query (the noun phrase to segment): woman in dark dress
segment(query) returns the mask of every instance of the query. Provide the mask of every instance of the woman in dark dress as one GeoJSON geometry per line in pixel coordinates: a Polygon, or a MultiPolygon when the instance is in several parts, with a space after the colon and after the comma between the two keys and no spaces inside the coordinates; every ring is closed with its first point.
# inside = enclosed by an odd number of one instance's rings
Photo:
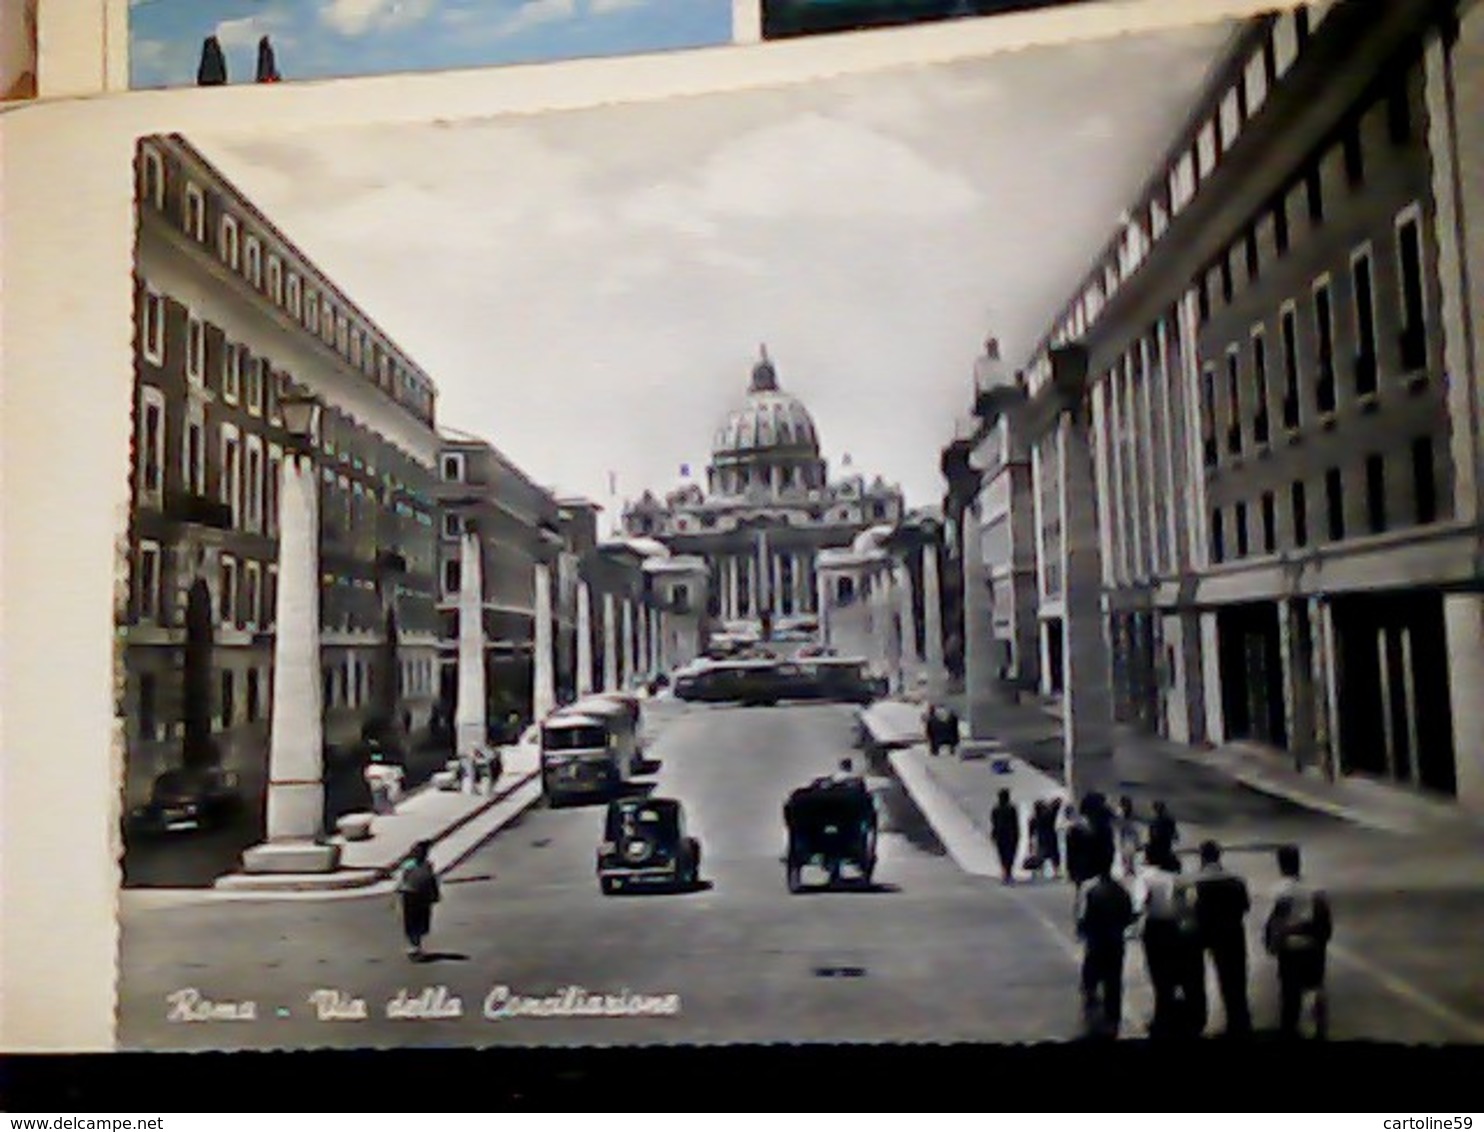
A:
{"type": "Polygon", "coordinates": [[[1001,865],[1003,883],[1012,885],[1014,868],[1021,835],[1019,812],[1013,803],[1009,789],[1000,789],[998,797],[998,802],[991,812],[991,831],[1001,865]]]}
{"type": "Polygon", "coordinates": [[[422,943],[431,930],[432,906],[440,900],[439,882],[428,856],[431,848],[431,842],[421,841],[413,847],[400,872],[396,888],[401,900],[404,931],[409,945],[408,956],[415,960],[423,958],[422,943]]]}

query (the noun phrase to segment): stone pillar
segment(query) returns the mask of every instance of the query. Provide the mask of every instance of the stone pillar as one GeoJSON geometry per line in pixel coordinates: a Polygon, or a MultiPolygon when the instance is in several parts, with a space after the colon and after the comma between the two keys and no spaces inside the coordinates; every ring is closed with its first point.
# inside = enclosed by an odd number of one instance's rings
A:
{"type": "Polygon", "coordinates": [[[1179,642],[1177,654],[1180,672],[1181,708],[1183,712],[1186,734],[1183,738],[1172,733],[1172,738],[1189,743],[1206,740],[1208,731],[1202,643],[1201,614],[1183,608],[1177,617],[1179,642]]]}
{"type": "Polygon", "coordinates": [[[1321,598],[1310,598],[1310,615],[1314,638],[1314,668],[1316,728],[1315,749],[1326,777],[1334,781],[1342,772],[1343,768],[1339,750],[1339,703],[1337,671],[1337,647],[1332,604],[1321,598]]]}
{"type": "Polygon", "coordinates": [[[887,674],[894,689],[899,686],[899,669],[893,637],[895,614],[890,586],[890,562],[876,564],[872,585],[872,641],[883,669],[887,674]]]}
{"type": "Polygon", "coordinates": [[[817,569],[814,574],[816,602],[816,613],[819,627],[818,632],[820,645],[828,647],[831,643],[831,615],[826,575],[817,569]]]}
{"type": "Polygon", "coordinates": [[[1484,116],[1476,111],[1477,92],[1484,88],[1484,14],[1476,6],[1460,5],[1456,43],[1432,34],[1424,52],[1427,146],[1430,155],[1436,220],[1428,227],[1418,218],[1423,240],[1434,236],[1437,260],[1434,270],[1441,286],[1441,310],[1434,312],[1430,299],[1424,303],[1425,331],[1433,374],[1438,372],[1432,358],[1440,352],[1449,422],[1448,452],[1453,488],[1453,518],[1464,524],[1484,517],[1484,359],[1484,329],[1480,325],[1484,275],[1484,116]]]}
{"type": "Polygon", "coordinates": [[[724,619],[733,620],[737,619],[740,602],[740,592],[738,566],[737,560],[734,556],[730,556],[725,559],[726,578],[725,582],[724,619]]]}
{"type": "Polygon", "coordinates": [[[988,586],[988,572],[982,556],[979,503],[976,497],[965,509],[961,525],[962,543],[964,650],[966,716],[970,740],[981,741],[992,739],[994,732],[994,715],[999,696],[995,643],[993,639],[993,614],[988,586]]]}
{"type": "Polygon", "coordinates": [[[775,615],[783,613],[783,597],[784,589],[782,577],[782,563],[783,555],[781,551],[769,555],[771,572],[769,589],[771,606],[775,615]]]}
{"type": "Polygon", "coordinates": [[[1300,630],[1299,606],[1294,601],[1280,600],[1278,606],[1280,634],[1280,653],[1283,665],[1285,722],[1288,745],[1295,767],[1299,769],[1313,762],[1315,733],[1312,643],[1313,627],[1311,622],[1307,639],[1300,630]]]}
{"type": "Polygon", "coordinates": [[[1207,741],[1215,745],[1223,744],[1226,739],[1220,667],[1220,636],[1218,615],[1214,612],[1203,612],[1199,614],[1201,671],[1205,706],[1205,732],[1207,741]]]}
{"type": "Polygon", "coordinates": [[[244,852],[243,865],[246,872],[332,872],[340,863],[339,847],[315,844],[324,820],[322,676],[321,672],[318,474],[312,457],[291,454],[282,461],[279,485],[280,525],[270,724],[266,827],[267,841],[244,852]]]}
{"type": "Polygon", "coordinates": [[[1484,686],[1484,596],[1470,593],[1447,594],[1443,599],[1448,658],[1449,686],[1453,723],[1453,743],[1456,771],[1457,795],[1460,806],[1474,813],[1484,813],[1484,714],[1475,707],[1480,691],[1484,686]]]}
{"type": "Polygon", "coordinates": [[[807,612],[807,552],[795,552],[791,557],[792,569],[792,581],[793,603],[795,614],[802,614],[807,612]]]}
{"type": "Polygon", "coordinates": [[[756,601],[754,608],[754,617],[758,617],[763,610],[770,607],[771,595],[770,583],[771,578],[767,534],[761,530],[757,534],[754,569],[756,601]]]}
{"type": "Polygon", "coordinates": [[[656,664],[662,670],[668,673],[676,666],[669,645],[669,631],[670,615],[656,609],[654,620],[654,632],[653,639],[656,656],[656,664]]]}
{"type": "Polygon", "coordinates": [[[552,712],[556,706],[553,640],[553,614],[550,566],[537,562],[535,566],[535,584],[533,650],[533,720],[539,722],[552,712]]]}
{"type": "Polygon", "coordinates": [[[632,601],[626,596],[622,602],[621,615],[620,662],[621,670],[617,687],[624,688],[632,683],[635,671],[635,632],[632,601]]]}
{"type": "Polygon", "coordinates": [[[618,656],[615,599],[611,592],[604,592],[603,597],[603,674],[602,691],[613,691],[618,689],[618,656]]]}
{"type": "Polygon", "coordinates": [[[935,697],[941,695],[945,681],[945,671],[941,591],[937,548],[936,543],[923,548],[923,574],[924,626],[923,659],[927,677],[929,694],[935,697]]]}
{"type": "Polygon", "coordinates": [[[641,602],[638,617],[638,625],[634,627],[638,635],[638,662],[637,671],[641,679],[649,679],[650,672],[654,672],[654,663],[650,656],[649,649],[649,607],[641,602]]]}
{"type": "Polygon", "coordinates": [[[591,694],[593,689],[593,663],[591,609],[591,592],[588,583],[579,580],[577,587],[577,654],[576,695],[580,698],[591,694]]]}
{"type": "Polygon", "coordinates": [[[463,758],[488,741],[486,671],[486,647],[483,618],[482,544],[478,532],[466,531],[461,540],[459,609],[459,655],[457,696],[455,720],[456,753],[463,758]]]}
{"type": "Polygon", "coordinates": [[[900,625],[900,659],[904,682],[910,681],[916,676],[919,663],[919,658],[916,643],[916,619],[914,605],[914,595],[909,564],[904,561],[897,564],[895,572],[898,590],[900,625]]]}
{"type": "MultiPolygon", "coordinates": [[[[1091,440],[1086,421],[1078,420],[1071,411],[1064,411],[1058,420],[1058,481],[1064,596],[1064,781],[1070,795],[1076,797],[1075,771],[1077,759],[1111,756],[1113,748],[1113,724],[1109,665],[1101,598],[1102,575],[1091,440]]],[[[1065,378],[1070,385],[1086,379],[1086,357],[1081,351],[1053,354],[1053,365],[1081,371],[1065,378]]]]}

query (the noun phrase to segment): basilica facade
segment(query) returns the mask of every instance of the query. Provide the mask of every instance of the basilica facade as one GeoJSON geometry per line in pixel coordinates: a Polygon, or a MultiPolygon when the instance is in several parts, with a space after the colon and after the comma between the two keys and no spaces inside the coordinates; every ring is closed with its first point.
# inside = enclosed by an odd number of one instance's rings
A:
{"type": "Polygon", "coordinates": [[[709,617],[728,630],[769,634],[773,628],[810,627],[821,608],[817,564],[821,551],[850,547],[863,530],[896,524],[904,512],[900,487],[852,473],[831,480],[813,418],[803,403],[780,387],[777,371],[764,349],[741,403],[731,410],[715,432],[704,484],[688,480],[661,498],[650,490],[624,508],[623,525],[628,535],[656,539],[677,555],[696,556],[707,564],[709,617]]]}

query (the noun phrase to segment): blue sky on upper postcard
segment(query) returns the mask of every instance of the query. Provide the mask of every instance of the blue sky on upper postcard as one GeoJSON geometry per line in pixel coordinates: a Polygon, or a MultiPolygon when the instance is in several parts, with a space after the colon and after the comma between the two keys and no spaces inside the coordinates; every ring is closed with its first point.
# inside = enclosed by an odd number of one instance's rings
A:
{"type": "Polygon", "coordinates": [[[269,35],[284,81],[546,61],[715,45],[731,41],[732,0],[130,0],[131,85],[137,89],[194,85],[204,38],[217,34],[227,57],[229,82],[253,81],[259,37],[269,35]]]}

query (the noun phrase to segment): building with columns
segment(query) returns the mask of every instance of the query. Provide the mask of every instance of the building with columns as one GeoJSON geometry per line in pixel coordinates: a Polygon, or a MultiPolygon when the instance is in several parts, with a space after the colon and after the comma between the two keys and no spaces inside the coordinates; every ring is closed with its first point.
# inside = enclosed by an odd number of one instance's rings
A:
{"type": "Polygon", "coordinates": [[[356,748],[369,728],[414,744],[427,733],[436,687],[434,472],[438,449],[434,384],[392,340],[193,146],[174,135],[144,138],[138,150],[132,501],[128,524],[129,582],[122,617],[126,806],[143,803],[159,773],[184,766],[234,773],[259,825],[266,793],[275,636],[294,631],[317,637],[324,742],[329,747],[356,748]],[[319,626],[277,624],[281,470],[293,444],[280,410],[288,397],[305,393],[323,406],[313,455],[317,533],[319,626]]]}
{"type": "Polygon", "coordinates": [[[781,388],[776,370],[765,349],[753,370],[745,396],[716,430],[704,485],[687,481],[661,499],[649,490],[625,507],[622,526],[629,535],[655,539],[676,555],[701,559],[707,570],[708,616],[723,625],[751,632],[792,625],[811,626],[817,623],[817,558],[823,550],[849,548],[860,533],[873,526],[898,522],[904,512],[900,488],[852,474],[831,481],[813,418],[801,401],[781,388]]]}
{"type": "Polygon", "coordinates": [[[1108,247],[1027,359],[1025,405],[984,404],[979,432],[1017,430],[1031,457],[1042,691],[1062,687],[1087,710],[1067,713],[1092,736],[1113,718],[1186,743],[1255,743],[1292,764],[1333,776],[1363,774],[1484,809],[1484,715],[1473,707],[1484,681],[1484,388],[1478,318],[1484,255],[1484,134],[1477,102],[1484,76],[1484,16],[1477,1],[1311,4],[1250,20],[1108,247]]]}
{"type": "Polygon", "coordinates": [[[446,428],[441,431],[437,496],[439,504],[439,718],[445,724],[452,724],[458,711],[460,641],[463,636],[461,600],[468,557],[477,549],[480,556],[481,645],[484,661],[484,716],[488,723],[501,723],[512,712],[527,721],[532,718],[539,688],[535,649],[538,637],[550,632],[549,657],[553,698],[557,687],[572,684],[572,667],[559,668],[559,661],[572,651],[561,646],[575,631],[575,603],[572,592],[574,549],[567,539],[577,501],[561,501],[485,440],[446,428]],[[544,570],[547,593],[543,603],[538,592],[544,570]],[[547,609],[546,626],[538,629],[538,616],[547,609]]]}

